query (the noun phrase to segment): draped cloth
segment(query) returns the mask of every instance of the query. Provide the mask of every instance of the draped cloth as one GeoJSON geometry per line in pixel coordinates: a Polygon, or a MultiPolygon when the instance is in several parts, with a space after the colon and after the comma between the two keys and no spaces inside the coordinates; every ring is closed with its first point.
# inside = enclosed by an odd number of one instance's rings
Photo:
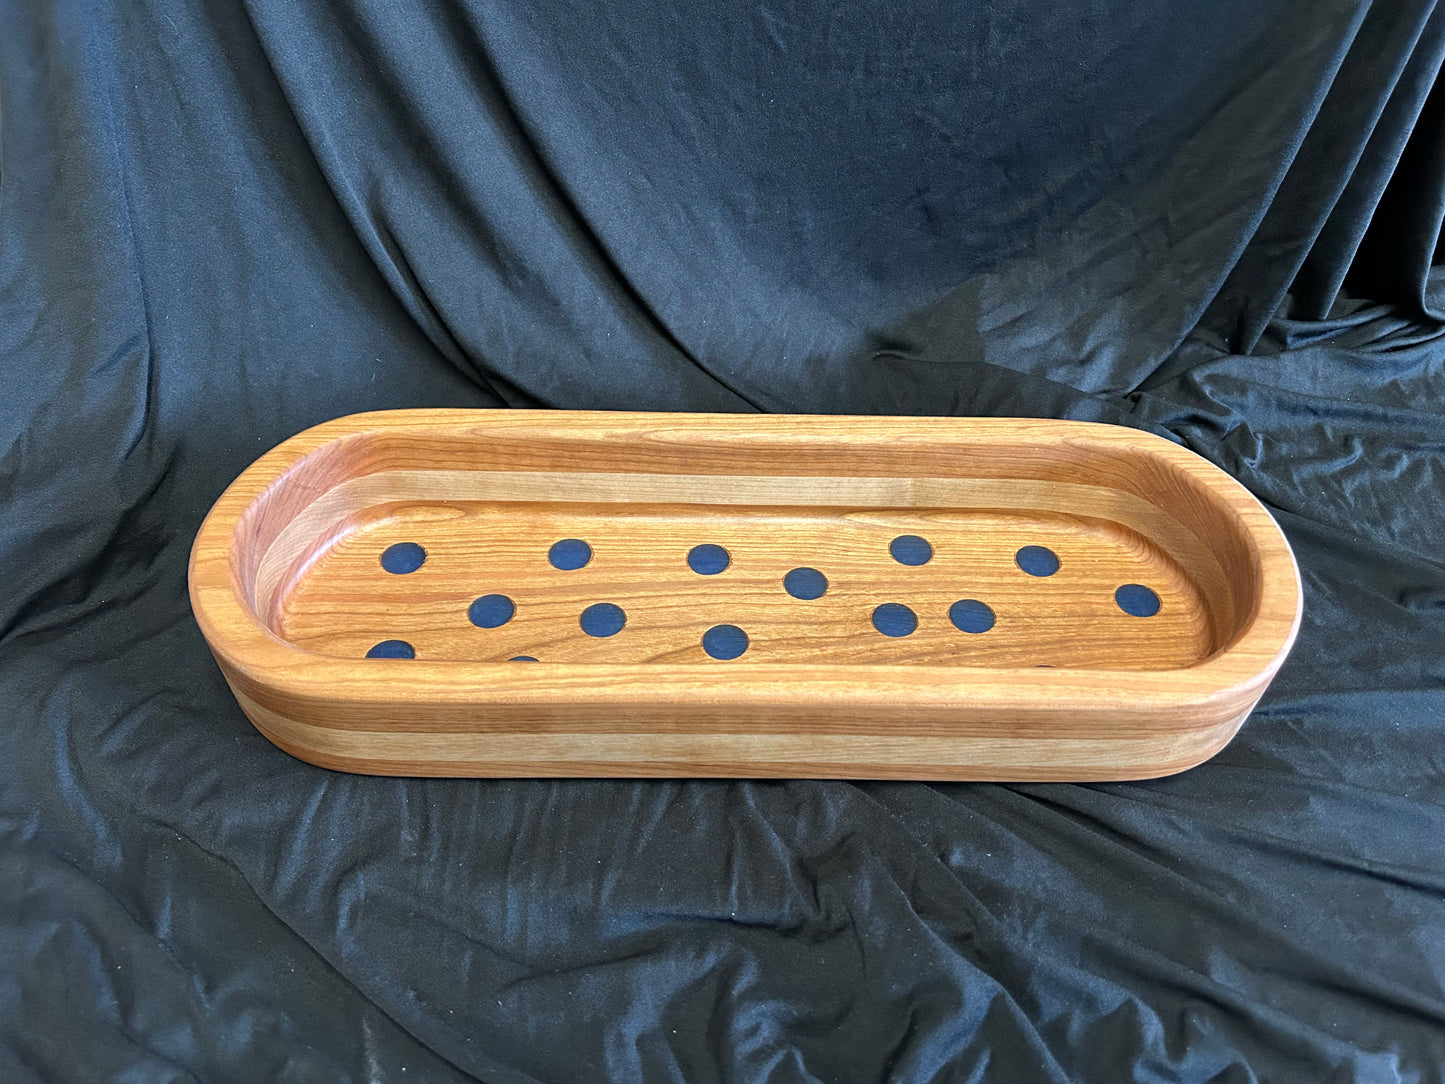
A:
{"type": "Polygon", "coordinates": [[[1425,0],[928,5],[800,0],[683,9],[662,0],[524,5],[468,0],[83,4],[69,0],[0,0],[0,1078],[9,1081],[1429,1080],[1445,1058],[1445,156],[1445,12],[1425,0]],[[1025,416],[1107,421],[1168,435],[1237,477],[1270,507],[1300,559],[1307,610],[1294,654],[1236,740],[1207,765],[1166,780],[1105,785],[381,779],[336,774],[290,759],[247,724],[210,657],[186,601],[187,549],[210,503],[255,456],[308,425],[355,411],[414,406],[1025,416]]]}

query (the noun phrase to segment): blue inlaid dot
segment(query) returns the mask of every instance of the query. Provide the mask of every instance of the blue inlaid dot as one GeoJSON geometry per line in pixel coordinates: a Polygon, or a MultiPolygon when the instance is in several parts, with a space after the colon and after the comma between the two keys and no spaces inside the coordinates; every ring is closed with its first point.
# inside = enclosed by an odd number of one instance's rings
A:
{"type": "Polygon", "coordinates": [[[1049,577],[1060,569],[1060,560],[1053,551],[1046,547],[1034,545],[1028,545],[1019,549],[1016,554],[1016,563],[1020,569],[1031,576],[1040,577],[1049,577]]]}
{"type": "Polygon", "coordinates": [[[1151,617],[1157,614],[1161,607],[1159,596],[1148,587],[1137,584],[1126,584],[1119,587],[1115,593],[1116,604],[1127,614],[1137,617],[1151,617]]]}
{"type": "Polygon", "coordinates": [[[587,565],[592,557],[592,549],[588,543],[579,539],[563,539],[553,544],[549,551],[548,560],[556,569],[569,571],[579,569],[587,565]]]}
{"type": "Polygon", "coordinates": [[[828,588],[828,581],[822,572],[810,567],[801,567],[790,570],[784,577],[784,587],[788,594],[795,598],[805,600],[814,600],[825,594],[828,588]]]}
{"type": "Polygon", "coordinates": [[[519,655],[511,658],[509,661],[536,662],[539,660],[535,657],[523,655],[519,655]]]}
{"type": "Polygon", "coordinates": [[[749,648],[749,639],[745,631],[734,625],[723,624],[714,626],[706,631],[702,638],[703,649],[710,657],[720,660],[731,660],[740,657],[749,648]]]}
{"type": "Polygon", "coordinates": [[[376,644],[367,652],[366,658],[412,659],[416,656],[412,644],[402,640],[385,640],[376,644]]]}
{"type": "Polygon", "coordinates": [[[703,575],[716,575],[727,569],[730,564],[730,555],[726,549],[721,546],[712,544],[702,544],[691,548],[687,558],[688,566],[696,573],[703,575]]]}
{"type": "Polygon", "coordinates": [[[918,535],[902,535],[895,538],[890,544],[890,554],[898,563],[909,566],[921,566],[930,561],[933,555],[933,548],[927,540],[918,535]]]}
{"type": "Polygon", "coordinates": [[[949,616],[952,623],[960,630],[967,633],[978,634],[986,632],[994,627],[996,620],[994,611],[986,604],[978,600],[964,599],[956,602],[950,607],[949,616]]]}
{"type": "Polygon", "coordinates": [[[494,628],[502,626],[512,619],[516,610],[512,599],[507,596],[499,594],[488,594],[478,598],[471,603],[468,612],[468,617],[472,624],[481,628],[494,628]]]}
{"type": "Polygon", "coordinates": [[[876,630],[889,637],[903,637],[911,634],[917,629],[917,615],[906,605],[895,603],[885,603],[880,605],[873,611],[872,622],[876,630]]]}
{"type": "Polygon", "coordinates": [[[422,546],[413,542],[400,542],[387,547],[381,555],[380,562],[386,572],[398,575],[412,573],[422,566],[426,558],[426,552],[422,546]]]}
{"type": "Polygon", "coordinates": [[[580,616],[579,623],[584,632],[593,637],[609,637],[621,631],[626,622],[626,615],[622,608],[612,603],[598,603],[587,607],[580,616]]]}

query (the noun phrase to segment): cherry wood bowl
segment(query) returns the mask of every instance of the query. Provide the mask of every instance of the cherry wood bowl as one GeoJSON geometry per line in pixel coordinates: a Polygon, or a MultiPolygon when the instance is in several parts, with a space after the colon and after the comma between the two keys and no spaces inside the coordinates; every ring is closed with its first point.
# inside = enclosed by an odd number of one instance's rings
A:
{"type": "Polygon", "coordinates": [[[297,435],[256,461],[219,499],[196,536],[189,581],[195,617],[244,712],[271,741],[299,758],[337,770],[398,775],[766,776],[1006,780],[1098,780],[1155,777],[1198,765],[1229,742],[1284,660],[1301,621],[1300,577],[1286,540],[1266,510],[1239,484],[1200,457],[1159,437],[1116,426],[1035,420],[404,409],[345,417],[297,435]]]}

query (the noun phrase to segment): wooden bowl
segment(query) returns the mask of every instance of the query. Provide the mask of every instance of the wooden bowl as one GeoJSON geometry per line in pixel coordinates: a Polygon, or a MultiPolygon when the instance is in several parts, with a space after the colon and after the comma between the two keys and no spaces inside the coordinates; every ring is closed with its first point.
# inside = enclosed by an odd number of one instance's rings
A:
{"type": "Polygon", "coordinates": [[[341,418],[289,439],[245,471],[217,502],[194,541],[189,580],[194,614],[244,712],[278,747],[315,764],[356,772],[409,775],[762,776],[1008,780],[1102,780],[1159,776],[1197,765],[1229,742],[1281,664],[1299,628],[1302,589],[1290,547],[1269,514],[1242,486],[1198,456],[1159,437],[1116,426],[1035,420],[402,409],[341,418]]]}

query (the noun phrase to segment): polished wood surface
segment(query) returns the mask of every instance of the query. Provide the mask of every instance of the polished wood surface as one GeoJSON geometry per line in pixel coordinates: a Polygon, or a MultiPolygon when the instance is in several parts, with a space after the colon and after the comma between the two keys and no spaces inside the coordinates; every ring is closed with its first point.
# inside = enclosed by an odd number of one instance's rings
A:
{"type": "Polygon", "coordinates": [[[1301,612],[1298,575],[1285,540],[1258,501],[1212,465],[1165,440],[1118,427],[1042,421],[473,411],[397,411],[343,418],[293,438],[252,466],[219,501],[195,541],[191,575],[194,612],[247,716],[281,748],[331,768],[396,774],[769,775],[963,779],[1127,779],[1179,771],[1211,755],[1233,735],[1290,648],[1301,612]],[[817,569],[828,584],[820,598],[792,597],[786,575],[795,568],[817,569]],[[584,614],[599,603],[626,614],[620,632],[589,636],[584,614]],[[566,538],[586,541],[582,567],[554,567],[549,547],[566,538]],[[393,545],[426,554],[419,567],[388,571],[381,558],[393,545]],[[722,547],[726,569],[689,567],[694,546],[722,547]],[[1023,546],[1047,549],[1045,576],[1021,568],[1023,546]],[[926,540],[922,558],[889,547],[915,536],[926,540]],[[365,658],[400,642],[414,658],[365,658]],[[478,598],[502,610],[471,619],[478,598]],[[1115,597],[1125,584],[1142,612],[1115,597]]]}
{"type": "Polygon", "coordinates": [[[735,664],[817,662],[863,665],[929,663],[1006,667],[1069,666],[1126,669],[1174,669],[1202,660],[1213,646],[1205,602],[1185,573],[1155,544],[1107,520],[980,511],[835,509],[629,505],[625,508],[571,503],[395,502],[371,507],[296,580],[277,610],[273,628],[285,640],[317,654],[360,659],[376,643],[397,637],[412,644],[419,660],[499,661],[526,655],[546,663],[708,663],[702,640],[708,628],[728,624],[745,630],[749,643],[735,664]],[[1130,582],[1149,586],[1162,599],[1159,614],[1145,620],[1125,613],[1114,601],[1115,588],[1130,582]],[[468,603],[492,592],[512,600],[515,616],[497,628],[478,628],[468,620],[468,603]],[[583,610],[598,602],[619,605],[627,619],[620,634],[590,637],[578,625],[583,610]],[[975,600],[993,610],[993,626],[981,634],[959,630],[949,619],[950,606],[961,599],[975,600]],[[911,635],[881,635],[870,620],[876,606],[909,606],[919,624],[911,635]],[[425,563],[412,574],[387,575],[379,560],[390,545],[423,543],[425,563]],[[1018,568],[1014,553],[1027,544],[1047,545],[1062,561],[1058,573],[1033,577],[1018,568]],[[785,589],[785,574],[798,567],[815,568],[826,578],[826,592],[817,599],[793,599],[785,589]],[[585,540],[593,554],[583,568],[558,571],[547,560],[553,542],[585,540]],[[688,566],[687,554],[697,544],[720,546],[729,556],[729,567],[715,575],[699,575],[688,566]],[[900,564],[889,553],[897,536],[925,537],[934,551],[919,567],[900,564]]]}

